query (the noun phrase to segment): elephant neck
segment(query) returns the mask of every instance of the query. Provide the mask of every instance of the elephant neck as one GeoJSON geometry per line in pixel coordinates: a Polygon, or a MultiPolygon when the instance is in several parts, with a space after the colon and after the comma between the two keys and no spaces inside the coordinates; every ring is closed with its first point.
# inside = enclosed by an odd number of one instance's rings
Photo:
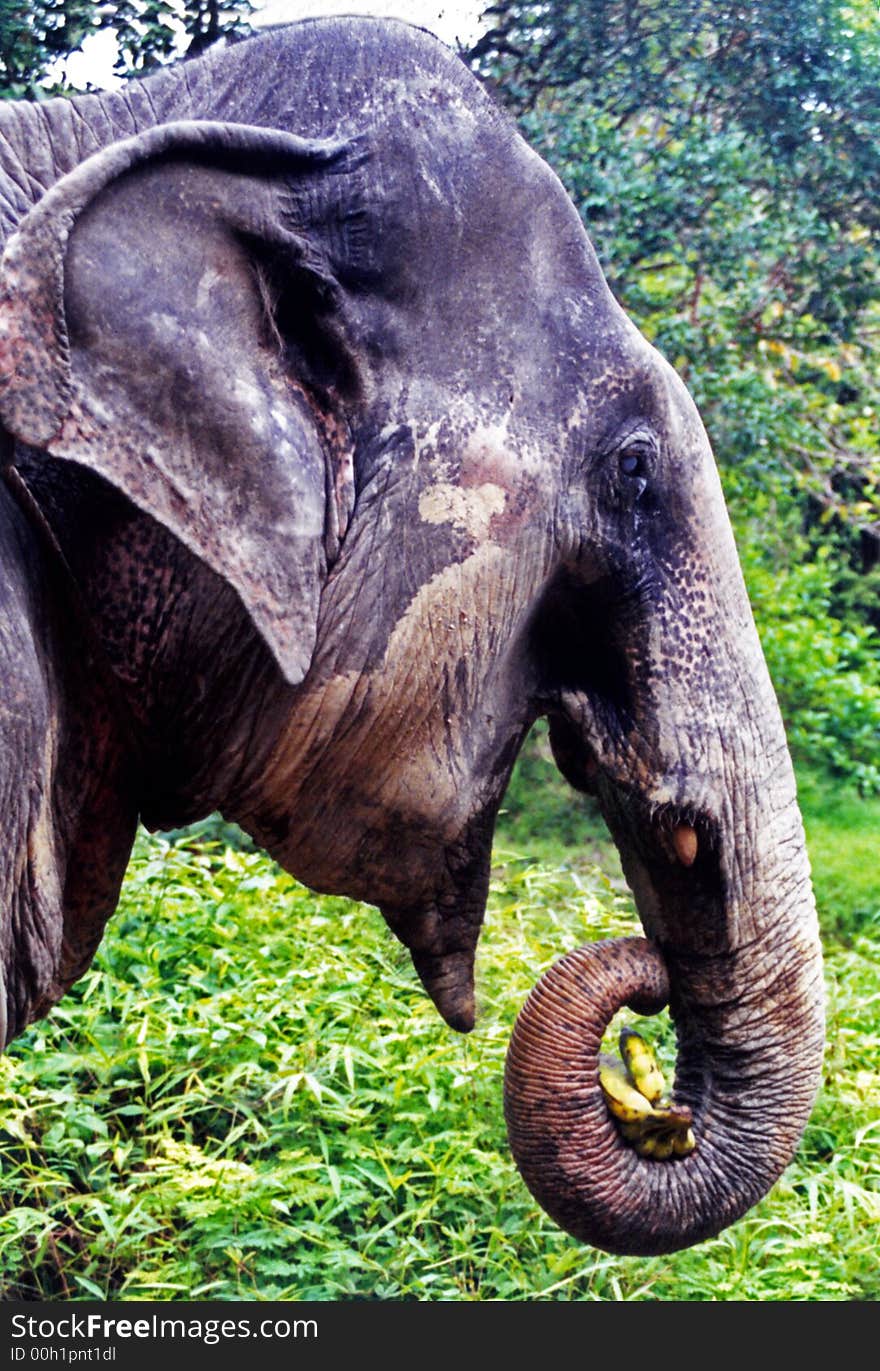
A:
{"type": "Polygon", "coordinates": [[[78,663],[86,692],[97,692],[105,703],[117,749],[126,756],[139,816],[149,828],[177,828],[220,808],[228,814],[232,799],[272,744],[289,690],[235,593],[167,531],[92,473],[19,450],[19,504],[28,520],[67,625],[66,639],[57,652],[78,663]]]}

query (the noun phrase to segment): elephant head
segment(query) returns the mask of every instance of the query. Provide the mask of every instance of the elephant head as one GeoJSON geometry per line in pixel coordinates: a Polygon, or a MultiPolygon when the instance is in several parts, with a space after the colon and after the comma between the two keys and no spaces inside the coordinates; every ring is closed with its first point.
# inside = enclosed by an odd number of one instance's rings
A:
{"type": "MultiPolygon", "coordinates": [[[[112,710],[127,802],[152,823],[174,824],[219,807],[310,886],[378,904],[446,1021],[464,1031],[474,1024],[473,961],[487,893],[493,823],[520,744],[536,717],[547,716],[555,760],[572,785],[596,794],[622,857],[648,941],[581,953],[540,986],[514,1038],[506,1094],[511,1140],[527,1182],[551,1214],[580,1238],[617,1251],[656,1252],[698,1241],[733,1220],[766,1190],[790,1158],[813,1102],[822,1050],[821,962],[803,838],[784,733],[752,620],[708,439],[686,388],[612,298],[578,216],[559,183],[455,57],[426,35],[403,25],[346,19],[282,30],[148,82],[131,108],[163,110],[163,122],[115,140],[61,176],[19,225],[2,263],[0,409],[46,558],[74,585],[112,710]],[[676,1094],[694,1110],[697,1152],[670,1164],[640,1159],[610,1126],[598,1088],[596,1054],[603,1027],[623,1002],[653,1010],[669,1000],[680,1040],[676,1094]]],[[[98,937],[81,885],[42,995],[17,993],[15,1027],[35,1016],[80,972],[98,937]]]]}

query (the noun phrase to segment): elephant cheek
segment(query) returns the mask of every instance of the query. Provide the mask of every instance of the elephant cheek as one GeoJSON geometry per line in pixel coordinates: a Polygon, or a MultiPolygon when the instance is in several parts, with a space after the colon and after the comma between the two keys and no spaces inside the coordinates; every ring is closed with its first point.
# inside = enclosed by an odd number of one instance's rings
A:
{"type": "Polygon", "coordinates": [[[496,761],[522,723],[514,716],[499,653],[517,625],[518,590],[508,550],[489,544],[437,572],[419,587],[393,625],[375,665],[359,670],[355,662],[376,656],[376,648],[363,635],[384,631],[375,618],[358,619],[363,584],[358,560],[332,584],[322,611],[319,653],[283,727],[262,777],[254,805],[274,856],[309,883],[396,908],[425,908],[433,900],[446,905],[450,850],[461,847],[474,817],[497,799],[496,761]]]}

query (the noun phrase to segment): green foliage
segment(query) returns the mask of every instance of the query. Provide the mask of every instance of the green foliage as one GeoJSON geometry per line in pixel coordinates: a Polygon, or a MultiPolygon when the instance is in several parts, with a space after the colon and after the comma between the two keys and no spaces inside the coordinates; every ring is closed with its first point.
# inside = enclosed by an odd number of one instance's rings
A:
{"type": "Polygon", "coordinates": [[[848,943],[856,936],[862,934],[873,936],[875,943],[880,931],[880,871],[877,860],[877,835],[880,830],[880,797],[859,797],[853,790],[832,781],[819,770],[800,768],[798,774],[799,799],[804,819],[814,887],[823,935],[826,940],[839,939],[848,943]]]}
{"type": "Polygon", "coordinates": [[[698,403],[719,460],[763,639],[796,748],[871,789],[880,781],[878,639],[867,630],[880,631],[880,453],[876,412],[880,375],[875,343],[880,312],[880,265],[877,257],[880,168],[880,27],[875,0],[788,0],[785,5],[719,4],[705,0],[500,0],[488,10],[494,25],[471,51],[471,60],[519,118],[524,132],[558,171],[583,216],[612,287],[642,330],[682,373],[698,403]]]}
{"type": "Polygon", "coordinates": [[[101,27],[97,4],[92,0],[0,0],[0,97],[7,98],[35,97],[48,68],[57,60],[79,49],[84,38],[101,27]]]}
{"type": "Polygon", "coordinates": [[[748,567],[751,598],[761,627],[763,647],[785,719],[789,742],[795,754],[826,765],[865,793],[880,792],[880,634],[854,616],[846,623],[831,613],[835,565],[822,548],[813,560],[788,565],[774,573],[755,558],[748,567]]]}
{"type": "Polygon", "coordinates": [[[120,49],[115,69],[122,75],[143,74],[159,64],[183,55],[195,56],[220,38],[236,38],[247,32],[247,19],[254,10],[250,0],[236,0],[226,5],[217,0],[119,0],[110,4],[95,0],[0,0],[0,98],[39,98],[62,91],[50,78],[53,65],[79,51],[85,38],[105,29],[114,32],[120,49]]]}
{"type": "Polygon", "coordinates": [[[462,1039],[442,1025],[417,983],[405,951],[392,941],[375,910],[309,894],[259,854],[142,837],[115,917],[95,965],[66,999],[0,1060],[0,1288],[5,1299],[547,1299],[849,1299],[877,1297],[876,1227],[880,1217],[877,1094],[880,1083],[880,1037],[871,1007],[880,992],[873,949],[860,931],[829,952],[830,1034],[825,1088],[797,1159],[767,1199],[724,1235],[691,1251],[658,1260],[618,1259],[577,1245],[541,1214],[517,1176],[507,1149],[501,1107],[503,1060],[513,1018],[538,975],[560,954],[586,939],[632,932],[636,923],[626,900],[593,867],[499,852],[479,966],[480,1023],[474,1035],[462,1039]]]}
{"type": "MultiPolygon", "coordinates": [[[[755,0],[735,4],[706,0],[525,0],[498,0],[485,11],[493,24],[471,50],[469,59],[494,82],[516,114],[577,109],[591,102],[613,129],[641,138],[646,161],[682,146],[709,171],[712,148],[746,141],[759,160],[755,168],[743,161],[744,191],[762,190],[772,198],[799,189],[825,223],[845,225],[877,222],[880,112],[876,99],[880,61],[880,32],[874,0],[788,0],[772,7],[755,0]],[[712,138],[713,146],[700,152],[700,134],[712,138]]],[[[711,188],[711,178],[699,174],[692,193],[711,188]]]]}

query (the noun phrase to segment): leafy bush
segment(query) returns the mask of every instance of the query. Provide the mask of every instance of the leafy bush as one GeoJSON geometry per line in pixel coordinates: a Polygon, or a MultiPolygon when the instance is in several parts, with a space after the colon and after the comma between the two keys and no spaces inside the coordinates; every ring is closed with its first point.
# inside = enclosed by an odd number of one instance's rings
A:
{"type": "Polygon", "coordinates": [[[749,589],[766,657],[786,723],[789,742],[797,755],[828,768],[865,793],[880,791],[880,637],[873,627],[854,616],[847,624],[834,616],[831,609],[838,574],[831,554],[820,549],[813,560],[771,569],[762,556],[747,548],[745,559],[749,589]]]}
{"type": "Polygon", "coordinates": [[[594,869],[500,854],[479,966],[480,1024],[466,1039],[442,1026],[375,910],[309,894],[258,854],[142,838],[119,907],[94,966],[47,1020],[31,1028],[0,1062],[0,1281],[4,1298],[167,1300],[414,1298],[425,1300],[845,1299],[878,1297],[875,1232],[880,1215],[880,1172],[875,1102],[880,1081],[880,1037],[869,1007],[880,991],[873,948],[861,934],[828,957],[832,1009],[826,1087],[797,1159],[767,1199],[720,1238],[669,1258],[620,1260],[573,1243],[538,1210],[512,1166],[500,1106],[503,1060],[514,1015],[548,962],[579,942],[635,929],[628,902],[594,869]]]}
{"type": "Polygon", "coordinates": [[[794,0],[782,7],[751,2],[728,8],[696,0],[673,0],[662,8],[649,0],[495,0],[488,29],[469,55],[558,173],[579,209],[609,281],[636,323],[683,375],[701,410],[722,472],[764,643],[796,750],[873,790],[880,782],[880,638],[880,456],[877,417],[880,280],[877,247],[880,130],[876,92],[880,58],[875,0],[794,0]]]}

